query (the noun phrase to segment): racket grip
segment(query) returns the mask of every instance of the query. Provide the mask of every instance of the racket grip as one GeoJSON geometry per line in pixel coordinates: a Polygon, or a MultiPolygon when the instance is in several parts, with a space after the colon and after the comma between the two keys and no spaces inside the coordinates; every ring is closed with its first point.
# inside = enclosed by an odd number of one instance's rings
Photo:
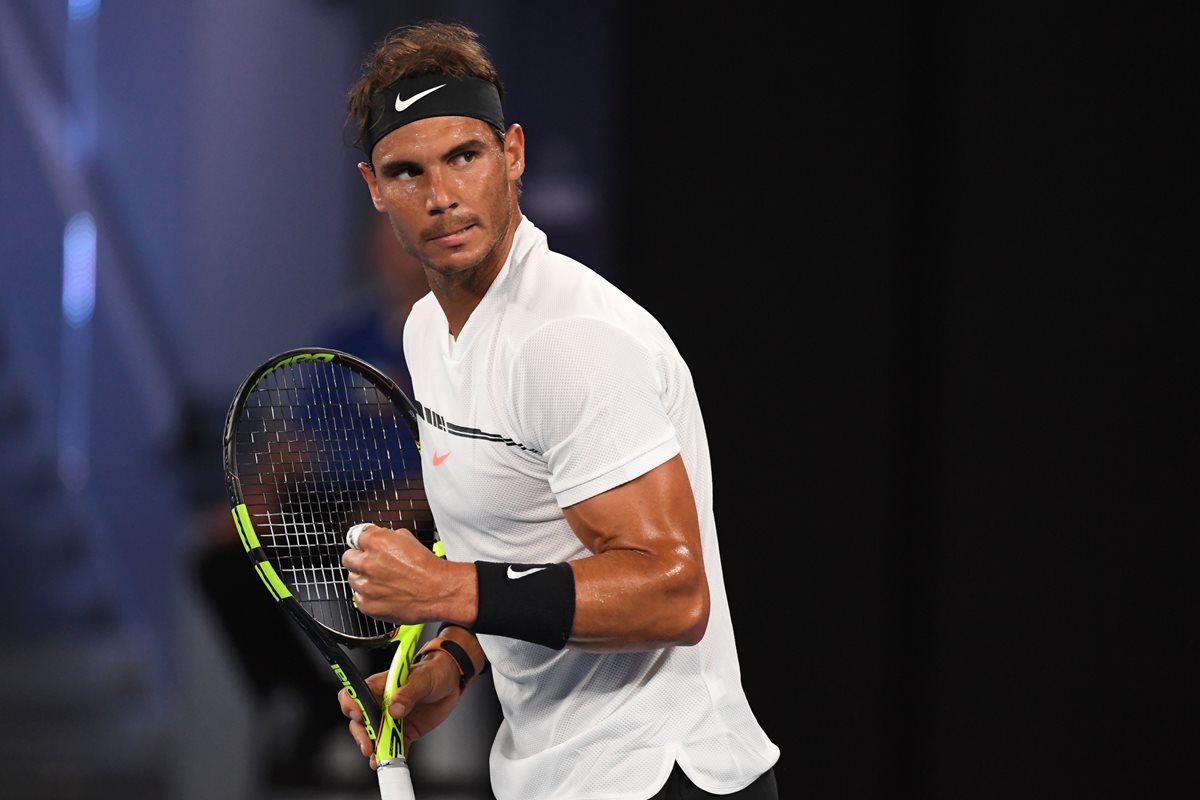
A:
{"type": "Polygon", "coordinates": [[[415,800],[410,774],[406,761],[403,757],[397,757],[385,765],[378,767],[377,772],[381,800],[415,800]]]}

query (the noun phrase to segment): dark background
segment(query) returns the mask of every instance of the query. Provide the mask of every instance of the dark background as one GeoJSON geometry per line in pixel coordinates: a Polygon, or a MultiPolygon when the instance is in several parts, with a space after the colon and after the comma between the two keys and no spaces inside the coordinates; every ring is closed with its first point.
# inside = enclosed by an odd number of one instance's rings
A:
{"type": "Polygon", "coordinates": [[[681,23],[671,10],[639,11],[632,44],[635,99],[626,213],[631,268],[622,282],[664,321],[694,366],[715,453],[716,501],[748,693],[768,730],[784,747],[779,773],[785,797],[1167,797],[1196,785],[1196,480],[1195,345],[1196,115],[1194,19],[1144,6],[936,3],[797,10],[793,20],[735,14],[681,23]],[[666,31],[690,45],[663,44],[666,31]]]}
{"type": "MultiPolygon", "coordinates": [[[[661,4],[267,3],[253,12],[215,0],[134,11],[114,1],[100,7],[100,146],[90,173],[129,245],[109,245],[108,264],[122,264],[143,292],[123,306],[99,293],[94,337],[92,461],[101,499],[70,493],[84,523],[29,554],[26,476],[55,453],[54,412],[67,392],[21,379],[22,364],[67,362],[69,332],[57,322],[64,209],[32,134],[12,116],[0,123],[4,352],[0,372],[5,447],[32,441],[8,460],[0,518],[12,557],[47,566],[68,546],[94,583],[122,585],[107,619],[149,667],[148,699],[119,683],[154,722],[132,776],[100,772],[131,796],[230,797],[205,788],[234,757],[204,735],[178,733],[209,705],[246,688],[199,676],[195,662],[223,641],[186,589],[196,520],[219,492],[217,423],[239,379],[262,356],[328,329],[327,297],[352,297],[368,210],[347,151],[331,138],[356,61],[389,26],[424,15],[458,18],[481,30],[510,89],[506,109],[530,140],[525,209],[557,248],[594,266],[654,312],[691,364],[710,433],[724,562],[746,690],[763,726],[783,750],[777,773],[782,798],[1190,797],[1196,788],[1197,437],[1194,280],[1197,261],[1195,14],[1151,5],[874,3],[816,9],[714,8],[661,4]],[[141,319],[166,354],[184,418],[133,449],[117,434],[137,428],[138,359],[108,363],[128,318],[141,319]],[[260,98],[284,85],[278,75],[311,77],[313,119],[278,111],[260,98]],[[217,768],[200,775],[175,753],[182,745],[217,768]]],[[[53,93],[70,83],[67,10],[5,0],[5,22],[41,34],[37,57],[53,93]]],[[[6,696],[3,776],[10,785],[58,786],[23,745],[37,705],[6,696]]],[[[5,618],[5,659],[49,647],[23,614],[5,618]]],[[[30,80],[6,60],[2,99],[15,109],[30,80]]],[[[37,611],[73,637],[79,619],[39,598],[37,611]]],[[[252,717],[226,720],[236,742],[258,741],[252,717]]],[[[108,716],[85,721],[115,741],[108,716]]],[[[9,580],[9,602],[35,597],[9,580]]]]}

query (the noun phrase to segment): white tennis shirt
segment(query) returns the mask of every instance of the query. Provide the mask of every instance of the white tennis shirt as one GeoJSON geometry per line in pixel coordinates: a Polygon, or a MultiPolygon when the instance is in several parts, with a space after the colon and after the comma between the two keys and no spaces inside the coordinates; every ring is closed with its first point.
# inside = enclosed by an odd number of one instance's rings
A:
{"type": "Polygon", "coordinates": [[[711,616],[701,643],[649,651],[599,654],[544,646],[491,635],[478,636],[491,663],[503,719],[490,752],[491,787],[499,800],[644,800],[661,788],[677,760],[692,782],[709,793],[724,794],[743,788],[775,763],[780,752],[755,719],[742,688],[713,515],[710,461],[705,430],[689,370],[665,330],[648,312],[593,270],[549,249],[545,234],[526,218],[521,222],[505,265],[455,341],[449,337],[447,320],[432,293],[417,301],[404,328],[404,350],[417,402],[423,407],[422,460],[427,492],[449,559],[548,564],[589,556],[560,510],[635,478],[681,453],[695,494],[711,598],[711,616]]]}

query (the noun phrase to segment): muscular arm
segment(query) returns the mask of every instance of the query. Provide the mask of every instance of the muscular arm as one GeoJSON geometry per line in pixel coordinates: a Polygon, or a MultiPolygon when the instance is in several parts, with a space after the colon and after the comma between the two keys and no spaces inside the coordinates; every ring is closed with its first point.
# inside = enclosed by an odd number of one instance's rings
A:
{"type": "MultiPolygon", "coordinates": [[[[563,510],[571,528],[592,554],[570,562],[575,581],[576,609],[568,648],[598,651],[639,650],[698,643],[706,629],[709,612],[709,591],[702,558],[699,528],[692,491],[682,460],[678,455],[647,474],[563,510]]],[[[425,617],[443,619],[470,626],[479,605],[474,564],[437,559],[413,537],[371,527],[359,537],[364,550],[348,551],[343,560],[352,573],[350,582],[365,593],[358,599],[364,612],[404,619],[393,604],[398,596],[407,601],[401,606],[426,609],[425,617]]],[[[405,733],[409,739],[418,739],[442,721],[458,701],[458,668],[448,653],[436,652],[415,666],[408,682],[394,694],[392,714],[406,719],[405,733]]],[[[364,756],[374,751],[361,723],[358,708],[343,689],[339,696],[342,712],[351,720],[350,729],[364,756]]],[[[451,626],[440,634],[464,646],[478,673],[486,662],[478,641],[466,628],[451,626]]],[[[371,676],[372,689],[379,695],[385,674],[371,676]]]]}
{"type": "MultiPolygon", "coordinates": [[[[574,573],[576,608],[568,647],[598,651],[635,650],[697,643],[705,632],[709,611],[709,590],[704,569],[694,497],[683,461],[678,455],[640,477],[564,509],[564,515],[576,535],[592,554],[569,563],[574,573]]],[[[475,564],[440,560],[406,532],[403,536],[372,527],[359,536],[360,550],[350,550],[342,557],[353,587],[359,591],[358,606],[365,613],[402,622],[445,620],[470,628],[479,610],[475,564]]]]}
{"type": "Polygon", "coordinates": [[[576,612],[568,647],[589,650],[636,650],[676,644],[697,644],[706,629],[709,611],[709,591],[702,558],[699,526],[691,487],[681,457],[677,456],[657,468],[633,480],[563,510],[566,518],[579,539],[594,555],[572,561],[576,590],[576,612]]]}

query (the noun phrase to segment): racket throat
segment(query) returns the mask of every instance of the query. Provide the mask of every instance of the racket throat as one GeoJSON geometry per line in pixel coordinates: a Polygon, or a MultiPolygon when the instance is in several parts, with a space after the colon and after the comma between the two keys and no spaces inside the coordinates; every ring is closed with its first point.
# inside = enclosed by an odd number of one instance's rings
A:
{"type": "Polygon", "coordinates": [[[331,662],[330,667],[350,696],[359,707],[362,713],[362,723],[371,741],[378,742],[378,733],[376,727],[376,720],[379,719],[379,715],[368,710],[367,704],[374,706],[373,699],[360,697],[352,682],[339,664],[331,662]]]}

